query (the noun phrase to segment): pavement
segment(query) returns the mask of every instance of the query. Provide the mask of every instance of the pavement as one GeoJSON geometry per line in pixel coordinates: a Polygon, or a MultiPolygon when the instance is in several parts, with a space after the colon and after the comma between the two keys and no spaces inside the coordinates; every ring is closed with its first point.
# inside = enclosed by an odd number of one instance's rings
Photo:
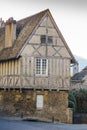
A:
{"type": "Polygon", "coordinates": [[[39,122],[29,121],[22,121],[18,119],[17,121],[16,119],[14,120],[10,118],[8,119],[0,119],[0,130],[87,130],[87,125],[86,124],[80,125],[76,124],[78,125],[68,124],[64,124],[50,123],[39,122]]]}

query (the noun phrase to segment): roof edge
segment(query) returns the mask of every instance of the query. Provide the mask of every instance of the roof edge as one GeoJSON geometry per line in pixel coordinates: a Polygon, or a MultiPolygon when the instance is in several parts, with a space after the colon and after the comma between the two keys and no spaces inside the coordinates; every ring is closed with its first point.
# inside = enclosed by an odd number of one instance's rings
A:
{"type": "Polygon", "coordinates": [[[59,35],[59,36],[63,42],[71,57],[71,63],[78,63],[75,58],[70,49],[66,41],[61,32],[54,19],[49,9],[48,8],[49,15],[50,15],[55,27],[55,28],[57,31],[59,35]]]}

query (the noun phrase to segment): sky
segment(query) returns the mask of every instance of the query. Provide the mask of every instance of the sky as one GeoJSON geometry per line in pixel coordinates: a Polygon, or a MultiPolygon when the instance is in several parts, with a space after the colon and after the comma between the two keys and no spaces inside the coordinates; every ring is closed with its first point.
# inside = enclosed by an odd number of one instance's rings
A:
{"type": "Polygon", "coordinates": [[[13,17],[16,20],[18,20],[29,16],[39,12],[48,8],[49,8],[51,12],[53,17],[59,28],[65,39],[73,54],[87,59],[87,23],[87,0],[0,0],[0,19],[2,16],[2,19],[6,21],[9,17],[13,17]]]}

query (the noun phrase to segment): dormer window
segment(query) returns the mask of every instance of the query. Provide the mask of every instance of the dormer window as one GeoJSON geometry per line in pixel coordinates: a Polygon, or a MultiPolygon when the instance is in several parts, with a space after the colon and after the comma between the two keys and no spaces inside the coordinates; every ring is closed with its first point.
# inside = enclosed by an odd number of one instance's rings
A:
{"type": "Polygon", "coordinates": [[[46,37],[46,35],[41,35],[41,44],[46,44],[46,39],[47,37],[47,45],[53,44],[53,37],[52,36],[48,36],[46,37]]]}

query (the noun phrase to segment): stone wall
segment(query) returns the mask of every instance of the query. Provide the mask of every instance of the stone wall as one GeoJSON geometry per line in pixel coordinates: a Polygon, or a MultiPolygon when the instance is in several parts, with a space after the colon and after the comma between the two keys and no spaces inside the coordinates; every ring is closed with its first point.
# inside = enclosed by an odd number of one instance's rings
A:
{"type": "Polygon", "coordinates": [[[72,121],[70,119],[72,118],[70,112],[70,111],[68,107],[68,92],[66,91],[58,91],[60,92],[54,91],[46,91],[22,90],[21,94],[19,90],[0,90],[0,115],[3,116],[15,116],[20,117],[22,116],[28,118],[35,118],[43,120],[45,119],[46,120],[59,122],[68,123],[72,123],[72,121]],[[44,99],[43,108],[41,109],[37,109],[36,106],[36,96],[38,95],[43,95],[44,99]]]}
{"type": "Polygon", "coordinates": [[[81,82],[71,81],[70,91],[71,90],[76,90],[83,89],[87,89],[87,82],[81,82]]]}

